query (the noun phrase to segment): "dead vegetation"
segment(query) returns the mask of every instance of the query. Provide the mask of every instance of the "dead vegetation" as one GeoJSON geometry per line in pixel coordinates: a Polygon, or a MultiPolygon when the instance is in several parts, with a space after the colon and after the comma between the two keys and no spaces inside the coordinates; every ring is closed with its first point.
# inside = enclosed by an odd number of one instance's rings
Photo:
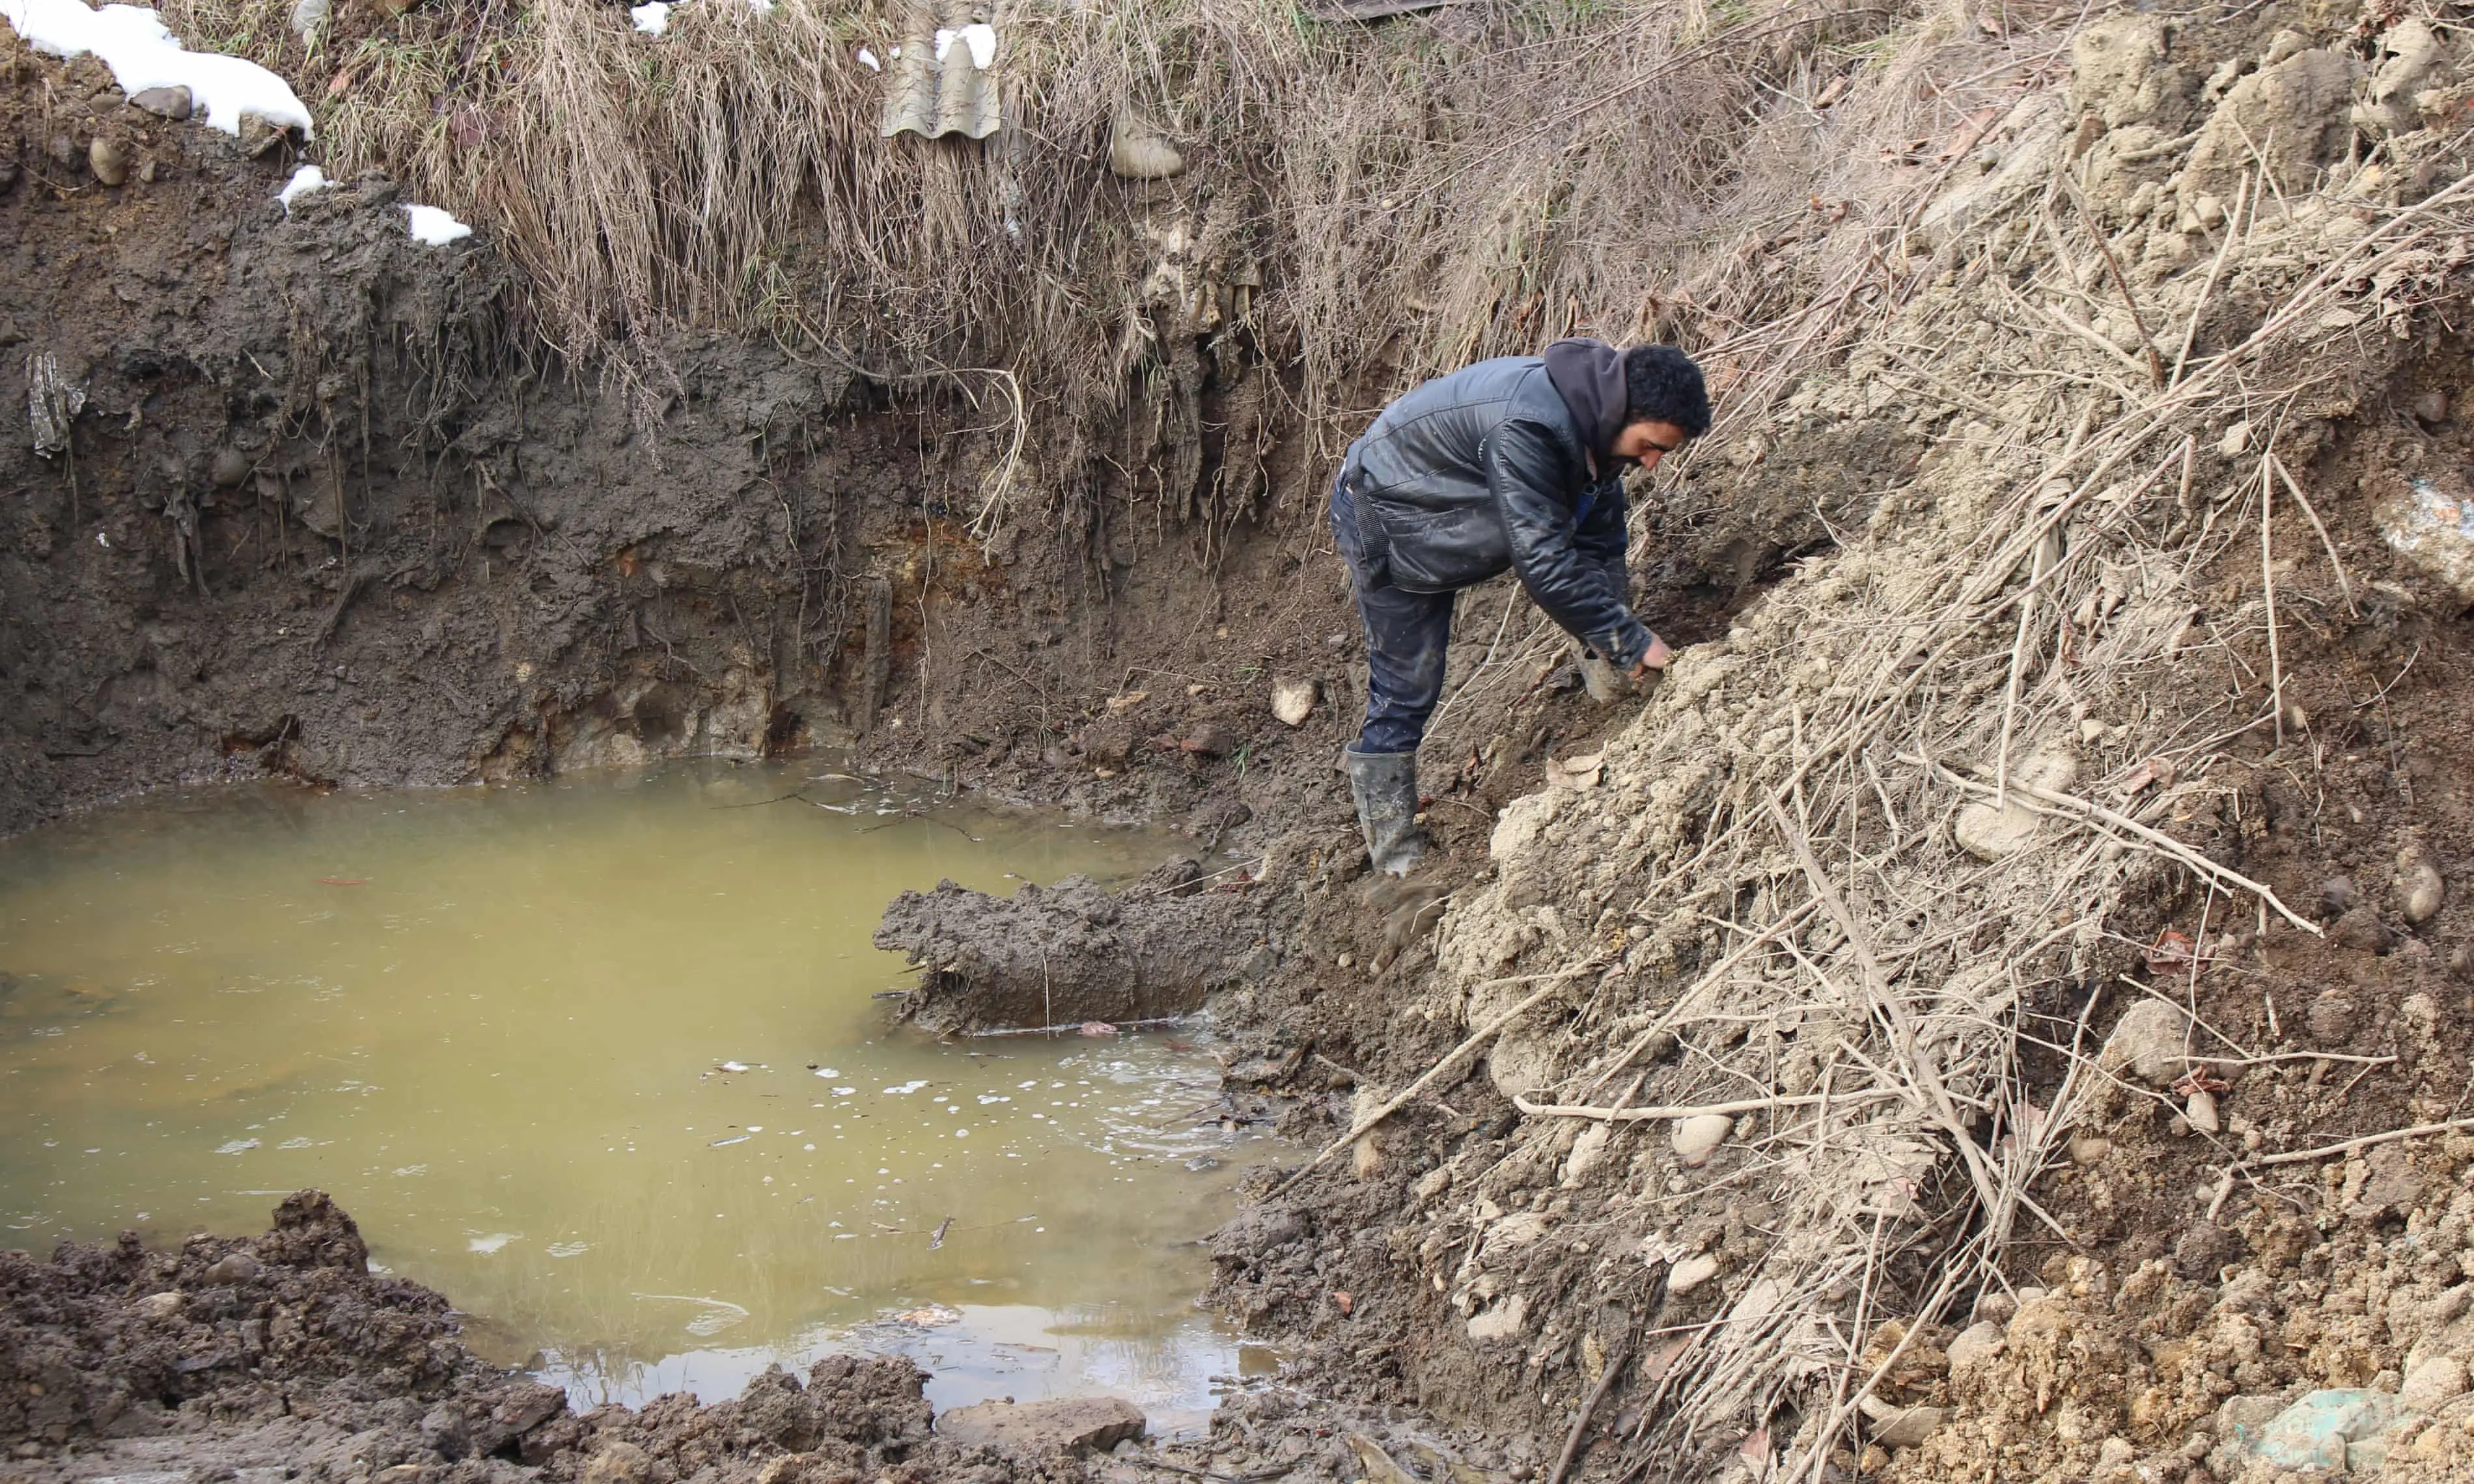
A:
{"type": "MultiPolygon", "coordinates": [[[[2187,900],[2235,947],[2322,927],[2225,860],[2242,793],[2227,778],[2238,745],[2310,747],[2284,668],[2300,609],[2322,633],[2369,599],[2365,574],[2348,572],[2305,473],[2333,428],[2438,335],[2465,297],[2474,208],[2455,70],[2424,71],[2407,114],[2335,127],[2290,108],[2306,94],[2343,115],[2419,44],[2383,13],[2351,37],[2222,34],[2127,15],[2037,38],[2074,64],[2070,94],[2029,87],[1980,132],[1984,152],[1914,216],[1934,254],[1907,303],[1880,308],[1840,371],[1790,355],[1736,392],[1734,488],[1791,473],[1870,422],[1904,423],[1930,451],[1838,541],[1741,616],[1724,642],[1693,647],[1618,741],[1504,810],[1492,831],[1494,877],[1447,915],[1423,1013],[1467,1027],[1524,1121],[1503,1146],[1476,1141],[1417,1185],[1426,1216],[1395,1254],[1573,1427],[1608,1426],[1602,1474],[1813,1479],[1931,1434],[1944,1414],[1901,1399],[1933,1322],[2007,1292],[2020,1246],[2078,1243],[2032,1193],[2099,1092],[2183,1103],[2212,1096],[2205,1079],[2147,1089],[2099,1054],[2100,1032],[2130,999],[2184,1000],[2162,922],[2187,900]]],[[[2091,1465],[2111,1428],[2147,1449],[2188,1416],[2095,1416],[2048,1458],[2091,1465]]],[[[2339,1159],[2348,1148],[2283,1149],[2219,1145],[2219,1194],[2257,1188],[2273,1163],[2339,1159]]],[[[2438,589],[2384,582],[2381,603],[2448,603],[2438,589]]],[[[1528,683],[1536,653],[1495,683],[1528,683]]]]}
{"type": "Polygon", "coordinates": [[[761,14],[734,2],[681,6],[660,37],[632,31],[623,9],[578,0],[448,0],[403,12],[346,6],[304,45],[280,0],[176,0],[167,14],[185,35],[259,58],[292,77],[321,115],[320,154],[338,179],[372,167],[485,226],[531,275],[543,331],[570,353],[636,375],[658,371],[665,335],[691,325],[765,331],[801,354],[918,394],[923,382],[960,395],[986,427],[982,499],[1104,486],[1203,531],[1197,553],[1270,495],[1263,459],[1302,433],[1330,456],[1363,409],[1438,370],[1576,332],[1678,340],[1722,368],[1738,417],[1766,406],[1788,373],[1880,320],[1917,281],[1913,214],[2022,89],[2060,65],[2052,50],[2021,44],[2041,10],[2011,8],[2006,31],[1959,12],[1808,0],[1715,10],[1627,0],[1456,8],[1373,26],[1327,21],[1286,0],[1091,6],[1031,0],[994,11],[1007,126],[984,142],[880,136],[883,78],[863,63],[962,15],[920,7],[788,0],[761,14]],[[1109,140],[1121,119],[1170,139],[1187,167],[1175,179],[1134,182],[1109,173],[1109,140]]]}

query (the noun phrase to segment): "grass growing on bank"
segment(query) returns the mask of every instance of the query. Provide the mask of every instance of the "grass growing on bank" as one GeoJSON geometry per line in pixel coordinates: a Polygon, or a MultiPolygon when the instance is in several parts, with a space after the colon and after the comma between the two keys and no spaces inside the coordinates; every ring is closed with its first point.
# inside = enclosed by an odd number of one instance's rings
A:
{"type": "Polygon", "coordinates": [[[287,73],[317,110],[329,174],[382,168],[414,193],[482,223],[532,276],[543,327],[570,354],[643,363],[681,325],[769,331],[794,349],[905,379],[982,367],[1016,377],[1041,449],[1091,457],[1069,434],[1081,423],[1114,421],[1178,377],[1176,343],[1205,343],[1217,382],[1267,366],[1289,411],[1318,424],[1443,368],[1581,330],[1718,350],[1821,293],[1847,268],[1804,257],[1785,269],[1760,246],[1808,220],[1812,182],[1836,180],[1880,230],[1856,256],[1885,265],[1901,180],[1872,142],[1948,132],[1994,79],[1933,97],[1915,79],[1950,49],[1984,52],[1983,36],[1904,4],[1762,0],[1718,8],[1637,0],[1458,8],[1374,25],[1326,21],[1289,0],[1173,0],[1098,5],[1034,0],[996,8],[1006,127],[985,142],[878,137],[885,79],[857,59],[927,39],[925,8],[787,0],[761,16],[734,0],[682,4],[659,38],[635,32],[623,7],[586,0],[447,0],[390,17],[379,5],[347,5],[310,46],[289,33],[287,0],[171,0],[166,18],[198,42],[244,52],[287,73]],[[1189,168],[1166,182],[1122,181],[1106,167],[1111,125],[1121,114],[1158,126],[1189,168]]]}

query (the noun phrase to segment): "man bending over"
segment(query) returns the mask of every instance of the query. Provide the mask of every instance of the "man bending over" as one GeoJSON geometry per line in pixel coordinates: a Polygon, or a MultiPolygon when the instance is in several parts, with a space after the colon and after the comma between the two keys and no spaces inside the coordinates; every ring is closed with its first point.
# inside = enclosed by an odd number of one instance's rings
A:
{"type": "Polygon", "coordinates": [[[1681,351],[1659,345],[1618,350],[1594,339],[1565,339],[1537,356],[1494,358],[1426,382],[1391,404],[1351,445],[1334,486],[1329,511],[1365,629],[1370,676],[1364,728],[1346,756],[1352,796],[1374,867],[1395,875],[1407,875],[1426,844],[1417,823],[1416,754],[1440,698],[1455,593],[1511,568],[1540,608],[1584,645],[1635,678],[1666,665],[1672,653],[1632,611],[1628,600],[1626,503],[1621,476],[1635,465],[1647,469],[1710,425],[1709,402],[1700,369],[1681,351]]]}

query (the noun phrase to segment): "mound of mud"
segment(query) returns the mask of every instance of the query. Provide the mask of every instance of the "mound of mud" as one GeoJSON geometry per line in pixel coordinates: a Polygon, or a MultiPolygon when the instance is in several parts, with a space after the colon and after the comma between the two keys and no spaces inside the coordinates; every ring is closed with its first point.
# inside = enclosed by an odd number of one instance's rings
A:
{"type": "Polygon", "coordinates": [[[1049,889],[1028,884],[1006,899],[941,881],[932,893],[906,892],[891,902],[873,939],[877,947],[907,952],[921,969],[919,984],[900,1007],[903,1017],[939,1034],[1152,1020],[1199,1011],[1213,992],[1269,969],[1270,952],[1260,947],[1259,916],[1238,892],[1208,889],[1194,863],[1180,860],[1156,869],[1120,895],[1081,875],[1069,876],[1049,889]]]}
{"type": "Polygon", "coordinates": [[[192,1235],[175,1252],[148,1252],[133,1233],[109,1245],[62,1244],[48,1261],[0,1253],[0,1444],[15,1455],[14,1480],[136,1472],[163,1478],[232,1477],[232,1471],[282,1468],[285,1477],[604,1480],[854,1478],[926,1453],[931,1474],[968,1474],[970,1453],[933,1440],[924,1374],[907,1361],[833,1355],[813,1366],[806,1385],[776,1369],[757,1378],[739,1400],[705,1408],[691,1396],[664,1396],[638,1412],[608,1405],[575,1416],[562,1392],[476,1359],[459,1342],[457,1319],[443,1297],[409,1281],[371,1273],[357,1226],[321,1191],[302,1190],[277,1207],[272,1231],[252,1240],[192,1235]]]}

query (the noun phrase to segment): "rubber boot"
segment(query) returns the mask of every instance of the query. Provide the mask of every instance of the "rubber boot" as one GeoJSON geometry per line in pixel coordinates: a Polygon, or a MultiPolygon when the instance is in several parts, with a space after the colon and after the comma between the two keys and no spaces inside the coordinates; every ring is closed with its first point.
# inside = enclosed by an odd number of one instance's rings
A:
{"type": "Polygon", "coordinates": [[[1427,837],[1416,822],[1418,800],[1415,753],[1363,754],[1352,749],[1344,754],[1352,796],[1374,870],[1395,876],[1406,876],[1421,858],[1427,837]]]}

